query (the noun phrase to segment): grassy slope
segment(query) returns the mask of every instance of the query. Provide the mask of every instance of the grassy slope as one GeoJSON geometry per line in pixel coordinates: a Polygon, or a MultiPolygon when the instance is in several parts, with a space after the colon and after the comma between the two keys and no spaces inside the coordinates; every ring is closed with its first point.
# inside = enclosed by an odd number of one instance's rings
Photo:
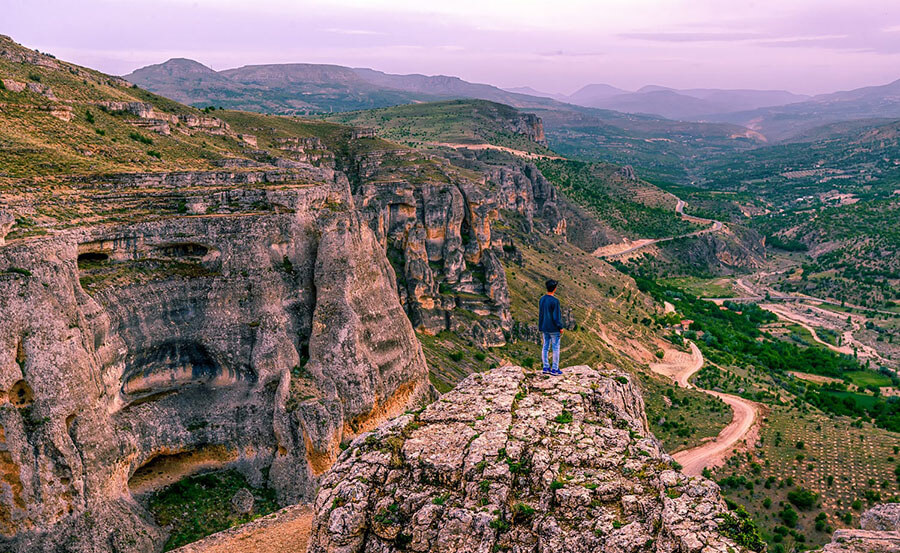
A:
{"type": "Polygon", "coordinates": [[[549,149],[529,140],[525,136],[502,130],[498,122],[519,116],[519,112],[515,108],[483,100],[460,100],[420,104],[403,105],[371,110],[335,114],[328,116],[329,120],[352,125],[377,128],[381,136],[402,143],[414,146],[426,145],[430,143],[475,144],[487,143],[538,154],[552,154],[549,149]]]}

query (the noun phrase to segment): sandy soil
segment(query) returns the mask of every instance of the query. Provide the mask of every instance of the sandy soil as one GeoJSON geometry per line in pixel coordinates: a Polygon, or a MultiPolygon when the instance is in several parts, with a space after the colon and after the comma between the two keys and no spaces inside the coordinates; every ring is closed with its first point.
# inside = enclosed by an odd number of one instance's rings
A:
{"type": "MultiPolygon", "coordinates": [[[[733,412],[732,420],[716,437],[697,447],[677,452],[672,456],[683,466],[682,471],[689,475],[699,475],[705,467],[720,466],[738,445],[745,442],[753,441],[758,419],[758,405],[740,397],[713,391],[701,390],[720,399],[731,407],[733,412]]],[[[701,352],[694,342],[689,342],[691,349],[690,355],[679,352],[667,352],[663,362],[651,364],[651,370],[670,378],[685,388],[693,388],[689,381],[690,377],[702,368],[704,359],[701,352]]]]}
{"type": "Polygon", "coordinates": [[[484,150],[498,150],[528,159],[541,159],[560,160],[565,158],[558,156],[532,153],[501,146],[486,143],[482,144],[467,144],[445,143],[428,143],[431,145],[436,146],[449,147],[457,149],[484,150]]]}
{"type": "Polygon", "coordinates": [[[813,320],[791,310],[790,307],[771,304],[761,304],[760,307],[776,314],[781,318],[798,325],[804,328],[811,333],[813,340],[838,353],[852,355],[853,351],[850,347],[846,346],[839,347],[826,342],[819,337],[810,323],[815,324],[813,320]]]}
{"type": "Polygon", "coordinates": [[[313,516],[312,508],[307,505],[293,505],[249,523],[220,532],[198,541],[174,550],[172,553],[304,553],[309,540],[313,516]]]}
{"type": "Polygon", "coordinates": [[[844,382],[840,379],[806,373],[795,371],[789,371],[789,373],[799,379],[817,383],[837,383],[844,382]]]}

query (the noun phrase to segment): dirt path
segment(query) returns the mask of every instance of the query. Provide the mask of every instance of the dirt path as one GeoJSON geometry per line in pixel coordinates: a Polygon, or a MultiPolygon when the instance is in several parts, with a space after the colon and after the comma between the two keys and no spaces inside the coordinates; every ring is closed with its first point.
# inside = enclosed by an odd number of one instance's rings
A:
{"type": "Polygon", "coordinates": [[[220,532],[172,551],[172,553],[305,553],[310,534],[313,515],[311,507],[307,505],[293,505],[249,523],[220,532]]]}
{"type": "Polygon", "coordinates": [[[486,143],[472,144],[449,143],[439,142],[432,142],[428,145],[454,148],[455,149],[484,150],[495,150],[504,152],[528,159],[538,159],[561,160],[565,158],[559,156],[543,154],[538,154],[496,145],[486,143]]]}
{"type": "Polygon", "coordinates": [[[682,219],[700,224],[708,224],[711,226],[687,234],[669,237],[654,239],[641,239],[633,241],[626,240],[620,243],[601,246],[594,251],[593,255],[602,258],[619,258],[623,260],[637,251],[654,244],[675,240],[675,239],[701,235],[707,233],[720,231],[723,227],[723,223],[719,221],[688,215],[684,213],[685,202],[681,198],[677,198],[677,203],[675,209],[676,214],[682,219]]]}
{"type": "Polygon", "coordinates": [[[814,327],[809,324],[809,321],[802,317],[789,311],[789,310],[773,304],[760,304],[760,307],[774,313],[783,319],[798,325],[809,331],[814,341],[837,353],[852,355],[853,352],[851,348],[847,346],[838,347],[823,340],[819,337],[814,327]]]}
{"type": "MultiPolygon", "coordinates": [[[[758,416],[758,408],[755,403],[733,395],[707,390],[699,390],[720,399],[732,408],[733,416],[731,421],[716,437],[697,447],[677,452],[672,456],[683,466],[682,471],[689,475],[700,475],[705,467],[720,466],[739,443],[747,438],[754,432],[758,416]]],[[[701,369],[704,363],[702,352],[693,342],[689,342],[691,349],[691,356],[682,354],[668,363],[659,363],[651,364],[651,370],[672,379],[684,388],[694,388],[689,381],[690,377],[701,369]]]]}

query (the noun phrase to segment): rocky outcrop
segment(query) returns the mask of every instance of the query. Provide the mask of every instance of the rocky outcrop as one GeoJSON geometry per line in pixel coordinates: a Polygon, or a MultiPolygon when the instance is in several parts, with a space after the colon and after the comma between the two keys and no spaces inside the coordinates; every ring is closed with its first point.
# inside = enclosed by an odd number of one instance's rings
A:
{"type": "Polygon", "coordinates": [[[379,151],[368,153],[356,160],[355,180],[359,181],[354,194],[356,203],[397,270],[400,297],[414,326],[428,332],[452,330],[467,334],[484,346],[505,344],[504,332],[510,329],[509,298],[505,273],[497,251],[502,247],[493,240],[492,224],[499,216],[496,201],[482,184],[462,175],[441,158],[423,158],[421,153],[410,151],[379,151]]]}
{"type": "MultiPolygon", "coordinates": [[[[0,465],[0,551],[133,552],[157,551],[164,536],[135,498],[165,481],[170,470],[183,475],[201,468],[229,467],[240,471],[253,486],[272,486],[282,504],[311,499],[320,476],[338,456],[340,443],[431,396],[422,350],[397,298],[394,273],[369,227],[356,212],[346,178],[333,172],[331,181],[286,180],[234,192],[252,196],[253,210],[230,215],[172,216],[137,223],[75,228],[47,236],[9,242],[0,249],[0,465]]],[[[136,176],[132,182],[156,186],[212,178],[222,185],[228,176],[136,176]]]]}
{"type": "Polygon", "coordinates": [[[716,484],[703,478],[688,478],[672,468],[672,461],[648,430],[641,396],[628,375],[616,371],[599,372],[584,366],[567,368],[562,378],[546,378],[518,367],[510,366],[467,377],[456,389],[422,411],[402,416],[355,440],[323,481],[316,500],[316,515],[308,553],[427,551],[447,553],[507,551],[626,552],[636,551],[725,553],[744,550],[719,531],[719,518],[727,511],[716,484]]]}
{"type": "Polygon", "coordinates": [[[0,246],[4,245],[6,237],[9,232],[15,223],[15,219],[12,213],[4,211],[0,211],[0,246]]]}
{"type": "Polygon", "coordinates": [[[497,200],[500,208],[509,210],[524,216],[526,223],[526,232],[535,231],[535,221],[538,220],[538,229],[544,232],[566,236],[567,223],[560,210],[560,200],[557,190],[547,181],[534,164],[530,163],[487,166],[490,182],[496,186],[497,200]]]}
{"type": "Polygon", "coordinates": [[[863,513],[860,519],[861,528],[857,530],[853,529],[837,529],[832,536],[832,542],[823,548],[819,553],[892,553],[900,551],[900,504],[895,503],[876,506],[863,513]]]}

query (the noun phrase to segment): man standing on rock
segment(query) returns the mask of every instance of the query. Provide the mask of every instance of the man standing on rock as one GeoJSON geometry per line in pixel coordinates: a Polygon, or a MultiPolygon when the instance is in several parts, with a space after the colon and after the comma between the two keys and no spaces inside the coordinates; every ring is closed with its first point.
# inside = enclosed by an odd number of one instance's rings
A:
{"type": "Polygon", "coordinates": [[[556,280],[550,279],[545,282],[547,293],[540,298],[539,305],[539,330],[542,334],[543,342],[542,356],[543,374],[557,376],[562,374],[559,368],[560,341],[563,328],[560,301],[554,296],[558,284],[556,280]],[[551,345],[553,350],[552,367],[547,359],[551,345]]]}

